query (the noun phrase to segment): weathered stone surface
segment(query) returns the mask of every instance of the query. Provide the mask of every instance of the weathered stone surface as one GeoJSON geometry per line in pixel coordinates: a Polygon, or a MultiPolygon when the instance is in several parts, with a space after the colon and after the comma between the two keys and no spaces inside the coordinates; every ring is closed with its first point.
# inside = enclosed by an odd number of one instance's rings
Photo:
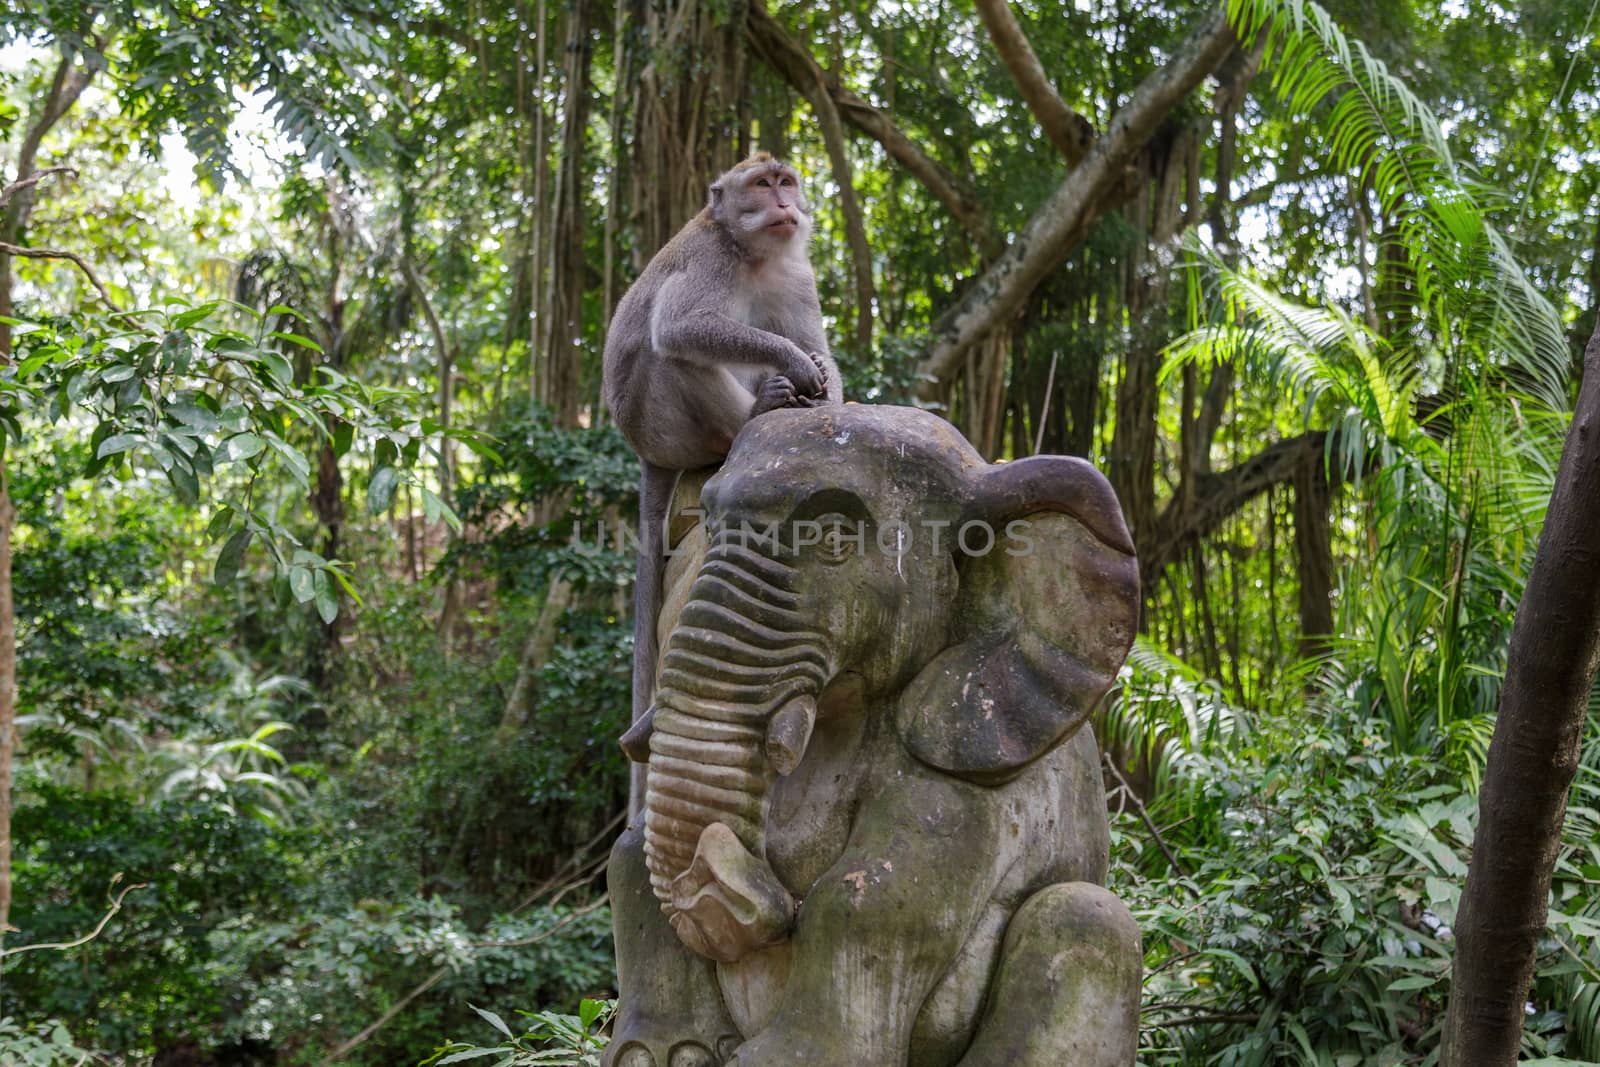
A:
{"type": "MultiPolygon", "coordinates": [[[[623,1003],[607,1062],[620,1067],[839,1065],[898,1067],[1117,1067],[1133,1063],[1141,961],[1137,926],[1104,888],[1108,843],[1096,745],[1084,725],[1111,684],[1131,642],[1138,611],[1138,573],[1117,503],[1104,479],[1083,461],[1053,456],[989,466],[946,421],[912,408],[853,406],[770,412],[745,426],[722,469],[702,485],[706,529],[674,527],[656,701],[648,728],[631,732],[628,752],[649,762],[644,815],[617,844],[610,873],[623,1003]]],[[[689,505],[698,473],[680,483],[676,513],[689,505]]]]}

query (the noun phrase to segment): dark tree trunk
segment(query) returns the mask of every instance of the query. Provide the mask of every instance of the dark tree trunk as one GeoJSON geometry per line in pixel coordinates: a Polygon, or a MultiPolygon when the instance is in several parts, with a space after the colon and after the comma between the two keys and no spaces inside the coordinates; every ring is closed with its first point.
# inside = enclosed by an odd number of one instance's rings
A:
{"type": "Polygon", "coordinates": [[[541,317],[549,331],[542,347],[547,354],[547,371],[542,384],[542,400],[554,412],[557,426],[576,428],[581,404],[580,383],[583,291],[586,283],[584,240],[586,210],[584,168],[590,88],[589,0],[576,0],[568,14],[564,64],[563,117],[560,147],[560,164],[556,176],[547,292],[541,317]]]}
{"type": "Polygon", "coordinates": [[[704,0],[631,0],[644,41],[650,42],[633,96],[636,101],[630,174],[632,256],[635,273],[642,271],[652,255],[707,203],[709,181],[732,166],[748,146],[740,118],[742,94],[747,86],[745,28],[751,10],[748,3],[715,4],[704,0]]]}
{"type": "Polygon", "coordinates": [[[1293,523],[1298,562],[1300,636],[1300,655],[1305,656],[1317,655],[1328,649],[1328,640],[1334,631],[1331,602],[1333,571],[1329,517],[1331,495],[1324,456],[1313,456],[1295,475],[1293,485],[1293,523]]]}
{"type": "Polygon", "coordinates": [[[13,767],[16,737],[16,635],[12,575],[12,532],[16,515],[10,499],[4,449],[0,447],[0,941],[4,940],[12,898],[12,839],[11,834],[13,767]]]}
{"type": "Polygon", "coordinates": [[[1457,943],[1449,1008],[1444,1030],[1441,1067],[1509,1067],[1516,1062],[1537,943],[1545,928],[1552,871],[1557,854],[1569,787],[1578,764],[1581,735],[1600,652],[1600,547],[1593,532],[1600,527],[1600,333],[1598,329],[1587,344],[1584,379],[1537,552],[1513,628],[1499,713],[1485,768],[1473,853],[1456,925],[1457,943]]]}

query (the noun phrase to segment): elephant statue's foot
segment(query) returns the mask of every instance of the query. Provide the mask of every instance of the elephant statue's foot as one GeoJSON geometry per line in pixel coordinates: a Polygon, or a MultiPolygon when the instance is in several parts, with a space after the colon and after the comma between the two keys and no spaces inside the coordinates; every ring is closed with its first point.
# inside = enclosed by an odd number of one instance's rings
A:
{"type": "Polygon", "coordinates": [[[603,1062],[608,1067],[720,1067],[736,1047],[738,1038],[729,1035],[720,1040],[716,1052],[695,1041],[682,1041],[675,1044],[653,1043],[639,1040],[614,1039],[603,1062]]]}
{"type": "Polygon", "coordinates": [[[1029,898],[1008,923],[999,963],[976,1037],[957,1067],[1131,1067],[1135,1063],[1143,959],[1139,927],[1125,905],[1105,888],[1087,883],[1064,883],[1046,887],[1029,898]]]}
{"type": "Polygon", "coordinates": [[[712,963],[687,951],[669,927],[653,894],[643,855],[643,837],[637,822],[626,830],[614,848],[608,874],[622,996],[609,1045],[602,1060],[604,1067],[718,1067],[739,1043],[736,1028],[725,1010],[712,963]]]}
{"type": "Polygon", "coordinates": [[[739,1045],[723,1067],[856,1067],[863,1062],[858,1048],[844,1042],[829,1042],[815,1032],[797,1033],[791,1031],[778,1033],[768,1030],[739,1045]]]}

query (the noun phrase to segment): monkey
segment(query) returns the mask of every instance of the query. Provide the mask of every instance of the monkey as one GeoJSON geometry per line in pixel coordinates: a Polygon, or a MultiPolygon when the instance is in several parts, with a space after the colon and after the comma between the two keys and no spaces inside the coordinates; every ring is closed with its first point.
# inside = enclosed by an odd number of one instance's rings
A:
{"type": "MultiPolygon", "coordinates": [[[[603,354],[603,395],[612,418],[641,461],[631,738],[641,729],[652,699],[658,654],[657,633],[665,565],[663,525],[679,473],[721,462],[744,423],[776,408],[842,403],[840,375],[827,344],[813,269],[807,255],[812,215],[795,169],[759,151],[710,183],[706,206],[656,254],[617,304],[603,354]]],[[[642,778],[636,767],[630,812],[642,804],[642,778]]]]}

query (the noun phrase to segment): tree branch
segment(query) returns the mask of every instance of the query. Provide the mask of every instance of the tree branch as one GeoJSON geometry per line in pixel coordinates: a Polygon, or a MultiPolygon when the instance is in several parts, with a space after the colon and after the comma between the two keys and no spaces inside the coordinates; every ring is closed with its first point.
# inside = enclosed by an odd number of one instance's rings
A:
{"type": "MultiPolygon", "coordinates": [[[[1170,848],[1149,814],[1142,800],[1133,789],[1109,752],[1103,752],[1102,758],[1105,765],[1118,782],[1121,789],[1132,801],[1142,821],[1172,870],[1181,877],[1188,877],[1189,873],[1170,848]]],[[[1184,883],[1187,890],[1198,895],[1193,887],[1184,883]]]]}
{"type": "Polygon", "coordinates": [[[69,174],[75,179],[79,176],[77,170],[70,166],[53,166],[38,170],[7,185],[0,189],[0,209],[4,207],[16,194],[37,184],[48,177],[59,174],[69,174]]]}
{"type": "Polygon", "coordinates": [[[925,383],[919,392],[924,399],[935,399],[939,384],[957,369],[965,352],[1016,311],[1045,276],[1058,267],[1121,178],[1124,169],[1155,132],[1162,119],[1223,59],[1236,38],[1220,4],[1174,52],[1171,61],[1144,81],[1112,119],[1108,128],[1007,249],[932,328],[932,340],[918,369],[925,383]]]}
{"type": "MultiPolygon", "coordinates": [[[[69,950],[88,943],[98,937],[112,918],[120,911],[125,897],[132,891],[148,887],[148,883],[134,883],[123,888],[113,899],[108,909],[93,929],[88,933],[70,941],[31,944],[8,949],[0,949],[0,959],[30,951],[45,950],[69,950]]],[[[113,884],[121,877],[120,872],[113,880],[113,884]]]]}
{"type": "Polygon", "coordinates": [[[753,50],[797,91],[810,98],[815,85],[823,85],[840,118],[879,142],[890,157],[900,164],[941,202],[984,254],[997,254],[1001,247],[991,230],[984,205],[970,189],[917,145],[884,113],[830,78],[815,61],[806,46],[794,37],[759,1],[750,5],[745,31],[753,50]]]}
{"type": "Polygon", "coordinates": [[[819,66],[813,63],[814,80],[809,95],[817,114],[825,146],[839,191],[839,200],[854,271],[857,306],[855,340],[858,358],[865,360],[870,355],[873,320],[874,288],[870,248],[867,241],[863,216],[856,194],[852,170],[846,149],[839,111],[830,96],[828,82],[819,66]]]}
{"type": "Polygon", "coordinates": [[[108,290],[85,260],[75,253],[63,250],[24,247],[6,242],[0,242],[0,254],[24,258],[67,260],[75,264],[97,290],[102,301],[113,311],[122,311],[121,307],[112,299],[108,290]]]}
{"type": "Polygon", "coordinates": [[[1031,112],[1069,167],[1076,167],[1086,155],[1095,137],[1095,131],[1089,120],[1068,106],[1049,79],[1007,0],[976,0],[977,10],[1002,61],[1010,72],[1031,112]]]}
{"type": "Polygon", "coordinates": [[[1209,535],[1249,501],[1272,486],[1292,480],[1296,473],[1313,463],[1320,462],[1325,454],[1327,431],[1314,430],[1274,443],[1225,472],[1198,474],[1191,493],[1175,493],[1156,522],[1150,547],[1141,552],[1140,564],[1146,587],[1175,559],[1186,544],[1209,535]]]}

